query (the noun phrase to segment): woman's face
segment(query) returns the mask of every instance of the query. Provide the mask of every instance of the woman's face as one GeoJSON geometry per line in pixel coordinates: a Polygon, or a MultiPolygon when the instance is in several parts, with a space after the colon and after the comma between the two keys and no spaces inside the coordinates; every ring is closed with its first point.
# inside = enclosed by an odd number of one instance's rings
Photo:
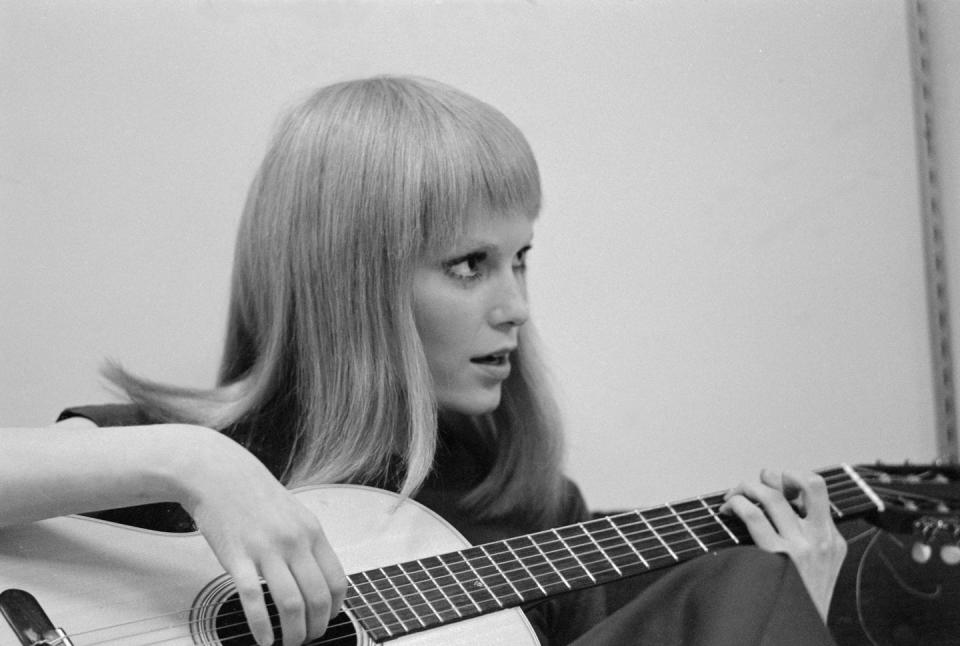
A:
{"type": "Polygon", "coordinates": [[[529,317],[525,278],[525,256],[531,245],[533,233],[533,222],[523,214],[490,217],[476,217],[451,248],[436,256],[422,259],[415,273],[413,288],[415,320],[435,386],[438,405],[441,411],[475,415],[493,411],[500,403],[502,382],[511,374],[510,354],[517,348],[519,328],[529,317]]]}

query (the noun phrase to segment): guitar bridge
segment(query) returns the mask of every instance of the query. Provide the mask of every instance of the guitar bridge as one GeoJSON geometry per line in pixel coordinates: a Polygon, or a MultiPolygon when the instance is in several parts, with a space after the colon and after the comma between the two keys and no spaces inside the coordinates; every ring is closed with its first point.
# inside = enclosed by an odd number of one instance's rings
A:
{"type": "Polygon", "coordinates": [[[61,628],[55,628],[35,597],[25,591],[16,589],[9,589],[0,593],[0,611],[6,619],[12,629],[19,639],[22,646],[73,646],[72,642],[61,628]]]}

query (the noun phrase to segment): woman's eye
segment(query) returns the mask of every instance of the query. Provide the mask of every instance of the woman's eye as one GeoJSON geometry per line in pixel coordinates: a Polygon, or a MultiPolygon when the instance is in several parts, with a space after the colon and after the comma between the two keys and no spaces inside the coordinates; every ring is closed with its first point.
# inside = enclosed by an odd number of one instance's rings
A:
{"type": "Polygon", "coordinates": [[[514,269],[522,271],[527,268],[527,252],[529,251],[529,247],[528,247],[518,252],[514,260],[513,265],[514,269]]]}
{"type": "Polygon", "coordinates": [[[470,254],[470,255],[452,260],[446,264],[446,271],[455,278],[466,280],[477,278],[480,276],[480,265],[484,259],[485,254],[470,254]]]}

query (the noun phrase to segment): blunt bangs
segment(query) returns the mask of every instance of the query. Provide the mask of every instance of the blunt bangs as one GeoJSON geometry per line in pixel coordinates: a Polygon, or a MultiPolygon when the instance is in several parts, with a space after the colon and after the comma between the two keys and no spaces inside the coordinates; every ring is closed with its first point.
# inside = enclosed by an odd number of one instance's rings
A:
{"type": "Polygon", "coordinates": [[[419,198],[418,228],[421,233],[421,252],[439,250],[450,246],[463,230],[470,219],[479,216],[523,215],[532,219],[538,215],[541,203],[541,191],[538,167],[531,148],[520,130],[499,111],[488,104],[443,84],[423,79],[394,79],[402,85],[397,88],[411,110],[410,118],[415,127],[406,130],[410,138],[407,154],[418,160],[418,164],[406,167],[415,174],[404,179],[407,185],[417,187],[419,198]]]}

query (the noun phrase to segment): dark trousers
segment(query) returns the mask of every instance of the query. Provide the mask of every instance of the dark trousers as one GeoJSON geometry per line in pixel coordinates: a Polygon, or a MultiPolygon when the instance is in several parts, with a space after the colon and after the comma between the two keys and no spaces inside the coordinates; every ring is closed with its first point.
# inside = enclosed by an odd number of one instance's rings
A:
{"type": "Polygon", "coordinates": [[[834,641],[811,600],[796,569],[786,556],[764,552],[754,548],[733,548],[701,557],[673,569],[643,591],[640,595],[576,640],[571,646],[835,646],[834,641]]]}

